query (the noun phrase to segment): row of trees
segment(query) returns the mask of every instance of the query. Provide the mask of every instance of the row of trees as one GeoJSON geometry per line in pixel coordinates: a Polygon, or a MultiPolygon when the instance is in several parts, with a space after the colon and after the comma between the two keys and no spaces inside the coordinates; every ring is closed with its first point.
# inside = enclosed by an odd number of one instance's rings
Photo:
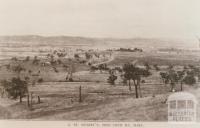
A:
{"type": "Polygon", "coordinates": [[[133,48],[135,49],[131,48],[120,48],[115,51],[120,51],[124,52],[122,51],[129,52],[143,52],[143,50],[139,48],[133,48]]]}
{"type": "Polygon", "coordinates": [[[183,84],[192,85],[194,85],[197,81],[197,77],[199,80],[200,76],[200,69],[196,67],[192,66],[184,67],[182,70],[176,71],[173,69],[173,66],[169,66],[167,71],[165,72],[160,72],[160,75],[162,80],[164,84],[170,84],[171,86],[171,91],[175,91],[175,86],[176,84],[180,84],[181,92],[183,89],[183,84]]]}
{"type": "Polygon", "coordinates": [[[98,70],[100,70],[100,72],[105,71],[109,71],[111,69],[109,68],[108,68],[107,64],[100,64],[97,66],[91,66],[90,69],[91,72],[98,70]]]}
{"type": "MultiPolygon", "coordinates": [[[[128,84],[129,89],[130,91],[132,90],[131,85],[132,82],[135,88],[135,94],[137,99],[141,93],[141,83],[143,82],[142,78],[147,77],[151,75],[150,69],[151,69],[150,65],[146,64],[145,63],[145,68],[140,68],[130,63],[123,65],[123,67],[122,68],[118,67],[115,69],[115,68],[109,71],[109,75],[110,74],[107,80],[109,84],[115,85],[115,80],[117,80],[117,75],[115,74],[115,70],[118,70],[120,71],[123,82],[128,84]]],[[[176,91],[175,88],[177,84],[180,84],[180,89],[182,92],[183,88],[183,84],[192,85],[194,85],[200,77],[200,69],[194,66],[190,65],[186,67],[186,65],[182,70],[178,70],[176,71],[172,65],[169,65],[166,72],[160,72],[160,76],[164,84],[170,84],[172,93],[173,92],[176,91]]],[[[161,69],[156,65],[154,65],[155,70],[158,71],[161,69]]]]}

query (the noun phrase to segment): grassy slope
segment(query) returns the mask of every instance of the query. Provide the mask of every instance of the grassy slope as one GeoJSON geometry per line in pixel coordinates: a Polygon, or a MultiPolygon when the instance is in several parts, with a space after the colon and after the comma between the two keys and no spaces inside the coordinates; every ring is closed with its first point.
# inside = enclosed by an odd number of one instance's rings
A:
{"type": "MultiPolygon", "coordinates": [[[[137,117],[138,112],[142,110],[147,113],[151,116],[152,111],[155,107],[164,106],[166,105],[157,103],[166,100],[158,97],[162,97],[164,96],[159,96],[155,98],[151,98],[153,94],[159,95],[167,93],[165,87],[161,84],[146,84],[142,85],[142,93],[144,98],[140,99],[135,99],[134,88],[132,92],[128,92],[128,86],[112,86],[108,84],[104,83],[95,83],[91,82],[87,83],[70,83],[62,82],[64,83],[57,82],[53,83],[51,82],[40,84],[35,86],[37,87],[32,87],[34,91],[34,104],[32,112],[26,106],[26,99],[23,99],[24,102],[21,104],[16,101],[12,104],[10,104],[6,107],[11,111],[12,115],[11,118],[20,119],[50,119],[57,120],[61,119],[66,120],[76,119],[81,120],[136,120],[143,119],[144,114],[145,113],[140,113],[140,116],[137,117]],[[78,103],[78,89],[80,85],[82,85],[83,101],[82,103],[78,103]],[[36,95],[40,95],[42,103],[38,105],[36,95]],[[159,98],[158,102],[157,100],[153,101],[153,99],[159,98]],[[126,118],[125,113],[129,114],[126,118]],[[146,109],[147,105],[149,107],[146,109]]],[[[155,117],[144,118],[146,120],[164,120],[165,117],[157,119],[159,115],[154,115],[155,117]]],[[[161,109],[160,111],[165,111],[165,109],[161,109]]]]}
{"type": "Polygon", "coordinates": [[[61,114],[39,118],[39,119],[64,120],[75,120],[73,119],[80,120],[112,120],[119,121],[117,120],[124,121],[122,120],[129,121],[166,121],[167,115],[167,106],[165,103],[161,103],[165,100],[165,95],[160,95],[155,98],[149,97],[139,99],[131,98],[133,97],[127,98],[121,98],[110,100],[106,102],[101,102],[103,103],[94,106],[84,107],[80,110],[72,111],[68,112],[64,112],[61,114]]]}
{"type": "MultiPolygon", "coordinates": [[[[169,92],[168,94],[164,94],[158,95],[155,97],[148,97],[137,99],[131,98],[127,98],[110,100],[107,102],[102,103],[97,106],[84,107],[80,110],[75,111],[65,112],[51,116],[47,116],[39,118],[39,119],[58,120],[75,120],[101,120],[128,121],[167,121],[167,104],[164,102],[169,95],[169,92]]],[[[199,93],[200,89],[196,89],[193,87],[188,87],[187,85],[186,90],[187,90],[192,93],[196,96],[198,101],[200,101],[200,97],[199,93]]],[[[197,116],[197,120],[200,121],[200,114],[199,109],[200,111],[200,105],[198,105],[197,116]]]]}
{"type": "Polygon", "coordinates": [[[7,119],[11,118],[11,113],[5,108],[1,106],[0,107],[0,119],[7,119]]]}

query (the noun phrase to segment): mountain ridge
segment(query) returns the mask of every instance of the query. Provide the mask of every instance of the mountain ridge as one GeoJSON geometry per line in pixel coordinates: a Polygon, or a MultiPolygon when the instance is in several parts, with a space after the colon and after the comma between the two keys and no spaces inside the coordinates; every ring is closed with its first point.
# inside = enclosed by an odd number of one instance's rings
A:
{"type": "Polygon", "coordinates": [[[153,47],[181,47],[181,45],[183,45],[185,41],[181,40],[170,39],[152,38],[144,38],[140,37],[130,38],[113,38],[105,37],[107,38],[91,37],[71,36],[63,36],[65,35],[57,36],[49,36],[31,35],[14,35],[10,36],[0,36],[0,43],[3,44],[12,44],[37,45],[35,46],[42,45],[79,45],[98,46],[104,45],[111,46],[117,46],[122,47],[120,46],[128,47],[139,46],[143,47],[144,46],[146,47],[147,45],[153,47]]]}

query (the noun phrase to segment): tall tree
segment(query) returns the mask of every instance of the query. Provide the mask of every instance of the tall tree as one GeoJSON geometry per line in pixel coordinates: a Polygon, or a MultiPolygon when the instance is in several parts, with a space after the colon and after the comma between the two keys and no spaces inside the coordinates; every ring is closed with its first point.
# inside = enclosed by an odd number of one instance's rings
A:
{"type": "Polygon", "coordinates": [[[124,75],[124,77],[128,82],[129,87],[129,91],[131,91],[131,81],[133,74],[132,70],[134,66],[133,65],[128,63],[129,64],[125,64],[123,67],[124,75]]]}
{"type": "Polygon", "coordinates": [[[171,87],[171,91],[174,92],[175,90],[175,86],[177,82],[178,84],[178,76],[175,70],[171,69],[168,71],[169,75],[169,80],[171,87]]]}
{"type": "Polygon", "coordinates": [[[17,99],[19,97],[21,103],[22,101],[22,99],[28,91],[28,86],[27,82],[20,79],[19,77],[17,78],[13,77],[15,78],[10,79],[12,80],[10,81],[5,80],[1,81],[1,86],[3,86],[3,87],[8,94],[9,96],[10,97],[14,99],[17,99]]]}
{"type": "Polygon", "coordinates": [[[168,84],[169,83],[171,87],[171,91],[174,92],[175,90],[175,86],[177,82],[178,84],[179,80],[181,82],[181,86],[182,86],[183,76],[184,75],[183,72],[177,72],[171,68],[170,69],[169,67],[167,72],[160,72],[161,79],[162,79],[164,84],[168,84]]]}
{"type": "Polygon", "coordinates": [[[181,87],[181,91],[183,91],[183,85],[185,72],[184,70],[182,71],[177,71],[178,79],[178,80],[180,83],[181,87]]]}
{"type": "Polygon", "coordinates": [[[160,72],[160,76],[162,80],[165,85],[169,83],[169,74],[166,72],[160,72]]]}
{"type": "Polygon", "coordinates": [[[141,96],[141,90],[140,85],[142,76],[143,77],[147,77],[152,74],[148,71],[150,70],[140,68],[133,65],[134,64],[127,63],[129,64],[126,64],[123,66],[124,76],[129,82],[129,90],[131,90],[131,84],[130,82],[132,79],[135,87],[135,92],[136,98],[139,98],[139,96],[138,89],[139,91],[141,96]]]}

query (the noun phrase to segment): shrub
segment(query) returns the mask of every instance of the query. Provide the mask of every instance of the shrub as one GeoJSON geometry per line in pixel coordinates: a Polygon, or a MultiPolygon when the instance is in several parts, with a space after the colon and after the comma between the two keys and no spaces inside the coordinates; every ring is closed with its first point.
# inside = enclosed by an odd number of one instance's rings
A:
{"type": "Polygon", "coordinates": [[[44,81],[43,78],[39,78],[38,81],[38,83],[42,83],[44,81]]]}
{"type": "Polygon", "coordinates": [[[73,82],[74,80],[71,78],[69,78],[69,82],[73,82]]]}

